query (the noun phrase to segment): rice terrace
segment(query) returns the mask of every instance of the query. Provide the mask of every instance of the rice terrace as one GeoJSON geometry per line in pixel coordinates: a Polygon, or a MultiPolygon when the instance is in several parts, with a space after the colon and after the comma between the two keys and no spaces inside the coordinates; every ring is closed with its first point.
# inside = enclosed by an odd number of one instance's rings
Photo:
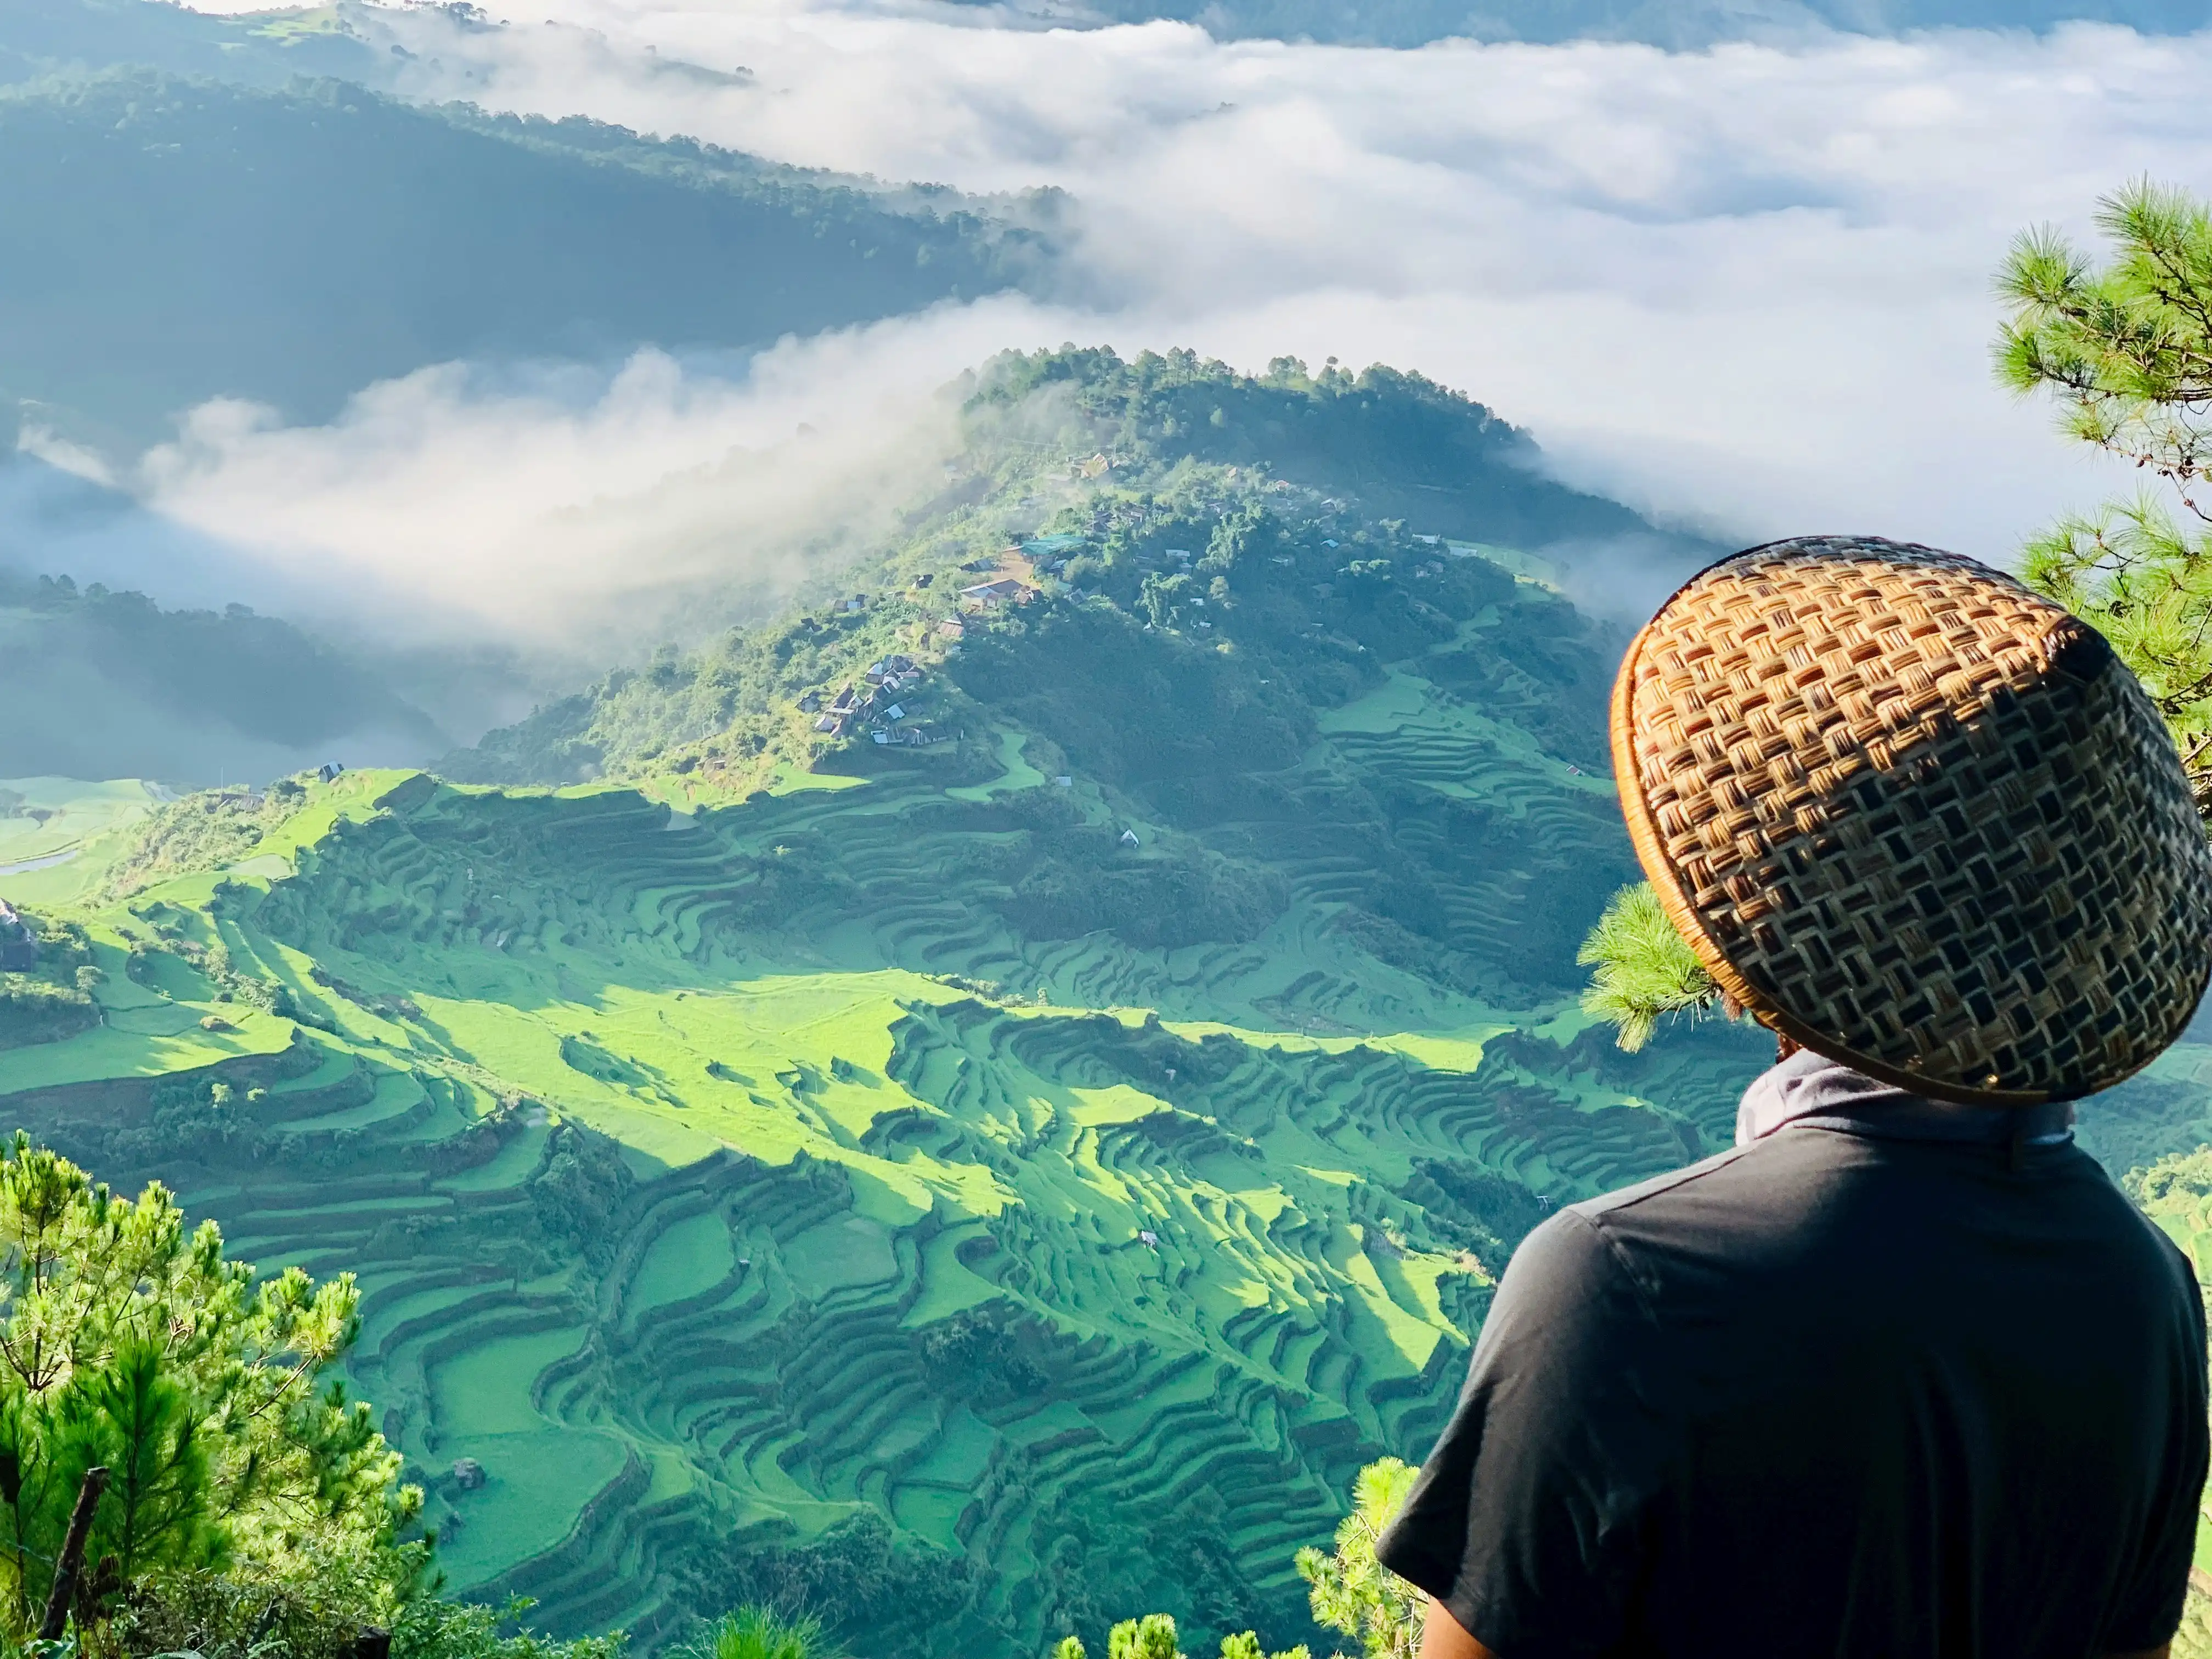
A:
{"type": "MultiPolygon", "coordinates": [[[[1618,626],[1577,607],[1534,547],[1650,531],[1625,509],[1540,478],[1518,459],[1526,441],[1477,404],[1389,371],[1243,377],[1194,359],[1073,352],[1000,360],[969,387],[960,457],[877,554],[713,643],[621,672],[425,769],[331,769],[168,799],[151,785],[0,781],[0,889],[31,951],[0,1013],[0,1099],[18,1124],[124,1191],[157,1176],[258,1270],[359,1274],[362,1326],[343,1372],[422,1488],[450,1594],[535,1600],[531,1622],[562,1636],[622,1628],[648,1651],[725,1607],[835,1595],[883,1656],[1027,1656],[1144,1611],[1172,1612],[1195,1652],[1237,1631],[1321,1644],[1292,1557],[1329,1539],[1364,1464],[1422,1454],[1445,1419],[1504,1257],[1547,1211],[1724,1147],[1761,1044],[1728,1022],[1680,1023],[1633,1055],[1579,1012],[1576,945],[1634,868],[1613,796],[1603,718],[1618,626]]],[[[2212,1137],[2212,1031],[2085,1116],[2084,1139],[2118,1173],[2212,1137]]],[[[2176,1176],[2154,1196],[2193,1249],[2209,1182],[2176,1176]]]]}

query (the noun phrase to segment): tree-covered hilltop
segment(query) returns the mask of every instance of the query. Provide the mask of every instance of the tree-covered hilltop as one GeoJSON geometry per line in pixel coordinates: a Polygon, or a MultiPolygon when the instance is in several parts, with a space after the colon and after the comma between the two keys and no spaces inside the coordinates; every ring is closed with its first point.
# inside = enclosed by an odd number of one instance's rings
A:
{"type": "Polygon", "coordinates": [[[394,690],[387,679],[285,622],[234,605],[224,611],[164,610],[142,593],[76,585],[67,577],[27,577],[0,571],[0,776],[131,777],[213,781],[227,764],[232,777],[277,771],[319,760],[319,750],[352,740],[397,755],[430,755],[441,744],[435,723],[394,690]]]}
{"type": "Polygon", "coordinates": [[[999,289],[1030,279],[1049,257],[1042,239],[946,193],[885,192],[678,141],[657,141],[578,119],[556,123],[410,106],[343,82],[299,82],[276,91],[124,68],[0,88],[0,392],[47,405],[46,418],[144,436],[177,410],[220,394],[269,402],[293,418],[321,419],[368,382],[451,359],[613,356],[637,346],[739,348],[999,289]]]}
{"type": "Polygon", "coordinates": [[[971,413],[1024,414],[1062,392],[1082,420],[1062,422],[1056,436],[1094,439],[1115,454],[1162,466],[1185,460],[1234,466],[1264,465],[1274,476],[1321,493],[1352,495],[1368,519],[1403,518],[1419,531],[1519,546],[1652,533],[1649,525],[1619,503],[1572,490],[1542,476],[1540,454],[1531,438],[1480,404],[1420,375],[1376,364],[1356,374],[1330,362],[1316,376],[1297,358],[1276,358],[1264,376],[1244,375],[1188,351],[1147,352],[1128,362],[1105,348],[1009,355],[993,366],[973,392],[971,413]]]}
{"type": "Polygon", "coordinates": [[[1187,743],[1222,743],[1232,772],[1269,769],[1234,725],[1265,708],[1291,732],[1310,731],[1315,713],[1382,684],[1387,662],[1431,647],[1497,600],[1522,606],[1520,624],[1485,635],[1488,648],[1435,664],[1445,679],[1473,693],[1541,683],[1527,711],[1577,763],[1600,761],[1583,729],[1607,673],[1602,662],[1577,670],[1559,637],[1595,638],[1550,590],[1516,583],[1494,562],[1459,554],[1633,537],[1662,568],[1701,550],[1659,535],[1626,507],[1545,478],[1534,442],[1481,404],[1419,376],[1378,366],[1358,374],[1280,359],[1259,378],[1182,350],[1123,360],[1109,349],[1068,349],[1000,357],[966,387],[963,451],[938,495],[909,507],[903,532],[887,553],[817,582],[773,623],[739,629],[694,654],[666,649],[441,763],[452,776],[494,783],[557,783],[682,772],[738,793],[788,767],[811,768],[851,742],[816,731],[820,711],[799,705],[901,651],[949,665],[932,678],[930,734],[957,733],[967,712],[1018,696],[1090,703],[1094,732],[1117,700],[1155,693],[1148,672],[1171,662],[1216,688],[1150,710],[1187,743]],[[961,594],[1004,566],[1036,599],[975,630],[998,645],[963,653],[946,629],[975,620],[961,594]],[[1027,683],[1007,678],[1005,642],[1041,632],[1049,641],[1027,683]],[[1055,673],[1047,659],[1063,648],[1085,659],[1055,673]],[[1552,692],[1571,685],[1573,710],[1563,711],[1552,692]]]}
{"type": "Polygon", "coordinates": [[[1604,788],[1603,708],[1617,641],[1546,586],[1520,580],[1458,536],[1540,544],[1640,526],[1626,510],[1541,478],[1526,437],[1468,398],[1389,368],[1310,376],[1288,361],[1257,380],[1182,352],[1124,362],[1108,351],[1008,356],[980,375],[966,404],[969,447],[939,500],[918,506],[898,546],[764,626],[736,630],[709,650],[623,672],[441,764],[450,776],[504,784],[661,779],[682,799],[730,799],[799,776],[907,771],[975,787],[1001,773],[1006,734],[1020,733],[1030,775],[1078,777],[1114,810],[1160,827],[1146,866],[1120,870],[1120,831],[1036,797],[1018,858],[1003,849],[1008,916],[1031,935],[1065,939],[1106,927],[1143,945],[1256,937],[1288,902],[1266,847],[1285,840],[1345,860],[1347,907],[1334,921],[1410,972],[1471,991],[1501,970],[1522,986],[1559,985],[1602,893],[1587,882],[1631,872],[1604,788]],[[1325,781],[1300,769],[1326,722],[1377,697],[1471,720],[1451,742],[1466,763],[1523,759],[1567,782],[1577,828],[1532,841],[1474,785],[1441,798],[1405,775],[1410,757],[1387,746],[1342,755],[1325,781]],[[1452,916],[1471,889],[1516,917],[1510,928],[1452,916]],[[962,592],[996,580],[1019,591],[1006,605],[981,608],[962,592]],[[1376,511],[1419,495],[1433,516],[1409,522],[1376,511]],[[838,714],[848,686],[860,712],[838,714]]]}
{"type": "Polygon", "coordinates": [[[131,65],[276,88],[299,76],[331,76],[378,85],[389,71],[374,46],[347,27],[337,5],[240,16],[205,13],[155,0],[0,0],[0,82],[131,65]]]}

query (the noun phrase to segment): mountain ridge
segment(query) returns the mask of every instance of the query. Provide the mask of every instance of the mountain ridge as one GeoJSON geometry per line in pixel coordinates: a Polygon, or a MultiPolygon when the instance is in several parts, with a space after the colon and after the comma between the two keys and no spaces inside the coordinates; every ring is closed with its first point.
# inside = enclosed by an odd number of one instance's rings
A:
{"type": "MultiPolygon", "coordinates": [[[[1048,235],[946,192],[884,189],[740,157],[685,141],[656,141],[578,118],[561,123],[408,104],[339,80],[296,81],[276,91],[121,67],[0,86],[0,138],[16,159],[0,185],[0,392],[38,405],[40,422],[70,436],[150,441],[183,409],[218,396],[268,404],[291,421],[325,421],[362,387],[445,361],[617,360],[641,345],[726,351],[1042,280],[1053,260],[1048,235]]],[[[1025,210],[1048,221],[1052,199],[1042,196],[1025,210]]]]}
{"type": "MultiPolygon", "coordinates": [[[[0,1095],[18,1122],[118,1184],[160,1175],[252,1261],[361,1273],[364,1328],[347,1370],[428,1492],[444,1568],[464,1595],[530,1595],[556,1633],[626,1626],[649,1651],[732,1601],[825,1593],[839,1634],[888,1659],[1016,1659],[1141,1611],[1171,1611],[1194,1647],[1251,1628],[1276,1647],[1316,1640],[1292,1554],[1334,1530],[1356,1469],[1382,1454],[1418,1459],[1447,1414],[1497,1272],[1548,1210],[1717,1152],[1771,1044],[1729,1021],[1678,1024],[1632,1056],[1578,1012],[1575,945],[1633,865],[1604,764],[1604,700],[1620,636],[1557,591],[1577,542],[1516,550],[1485,529],[1602,530],[1621,513],[1532,473],[1522,436],[1482,406],[1416,376],[1072,351],[1000,359],[966,386],[969,441],[955,470],[868,564],[704,653],[667,653],[579,699],[586,716],[507,751],[591,781],[501,786],[404,770],[350,772],[149,805],[134,844],[88,838],[76,863],[0,878],[53,948],[0,988],[27,1012],[1,1027],[0,1095]],[[1305,422],[1376,476],[1291,477],[1305,422]],[[1419,495],[1443,514],[1421,529],[1370,507],[1419,495]],[[1456,491],[1416,489],[1449,465],[1456,491]]],[[[2204,1141],[2212,1052],[2192,1040],[2085,1114],[2084,1138],[2128,1168],[2204,1141]]],[[[2198,1196],[2193,1177],[2161,1177],[2177,1227],[2198,1196]]]]}
{"type": "Polygon", "coordinates": [[[532,1594],[556,1632],[626,1625],[653,1646],[729,1599],[838,1581],[850,1634],[913,1659],[1024,1655],[1143,1608],[1174,1610],[1188,1632],[1315,1640],[1291,1554],[1326,1538],[1363,1461],[1417,1453],[1442,1419],[1492,1276],[1546,1206],[1668,1168],[1719,1143],[1757,1046],[1717,1025],[1620,1057],[1574,1014],[1573,944],[1632,865],[1593,744],[1614,637],[1470,532],[1487,526],[1600,531],[1633,520],[1531,471],[1526,439],[1481,406],[1417,377],[1078,352],[1001,359],[967,385],[971,442],[878,559],[711,652],[649,661],[597,700],[597,781],[524,788],[373,771],[155,804],[137,844],[0,882],[32,914],[82,929],[84,962],[56,960],[26,1006],[76,994],[97,1026],[0,1051],[0,1092],[17,1120],[117,1182],[161,1171],[251,1260],[362,1273],[367,1324],[349,1374],[430,1491],[447,1571],[470,1595],[532,1594]],[[824,733],[830,702],[881,659],[870,709],[824,733]],[[1432,502],[1450,537],[1378,515],[1366,498],[1432,502]],[[1362,458],[1364,496],[1327,470],[1284,477],[1325,456],[1362,458]],[[464,1489],[446,1473],[465,1455],[488,1480],[464,1489]]]}

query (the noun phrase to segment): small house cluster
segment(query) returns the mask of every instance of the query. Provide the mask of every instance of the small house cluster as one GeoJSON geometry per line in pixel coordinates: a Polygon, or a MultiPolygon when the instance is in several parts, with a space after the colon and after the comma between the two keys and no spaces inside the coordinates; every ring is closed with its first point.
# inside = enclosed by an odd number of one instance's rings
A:
{"type": "Polygon", "coordinates": [[[911,689],[923,678],[923,668],[905,654],[894,654],[871,665],[860,681],[845,684],[825,705],[822,691],[810,691],[797,704],[801,712],[814,714],[813,731],[836,738],[854,735],[863,724],[872,725],[870,735],[878,744],[897,743],[921,747],[933,740],[927,732],[919,727],[895,729],[908,713],[900,697],[912,697],[911,689]]]}
{"type": "Polygon", "coordinates": [[[36,969],[40,957],[40,946],[28,925],[15,910],[3,900],[0,900],[0,971],[27,972],[36,969]]]}
{"type": "Polygon", "coordinates": [[[1002,576],[994,580],[969,586],[960,590],[959,597],[962,603],[983,611],[990,611],[1007,603],[1026,603],[1036,595],[1036,590],[1014,577],[1002,576]]]}

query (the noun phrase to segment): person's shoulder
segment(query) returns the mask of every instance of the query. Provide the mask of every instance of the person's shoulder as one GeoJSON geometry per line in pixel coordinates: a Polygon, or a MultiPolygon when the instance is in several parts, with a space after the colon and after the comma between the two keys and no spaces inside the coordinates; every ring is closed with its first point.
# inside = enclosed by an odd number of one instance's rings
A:
{"type": "Polygon", "coordinates": [[[1835,1150],[1824,1143],[1841,1138],[1784,1133],[1719,1152],[1687,1166],[1572,1206],[1564,1213],[1586,1230],[1613,1264],[1650,1301],[1672,1277],[1667,1267],[1690,1260],[1747,1264],[1802,1249],[1808,1221],[1820,1212],[1810,1198],[1832,1172],[1835,1150]]]}
{"type": "Polygon", "coordinates": [[[1741,1185],[1748,1172],[1741,1167],[1748,1162],[1770,1162],[1778,1136],[1768,1139],[1728,1149],[1692,1164],[1568,1206],[1562,1215],[1579,1218],[1601,1235],[1608,1223],[1636,1212],[1655,1209],[1664,1211],[1680,1204],[1698,1202],[1741,1185]]]}
{"type": "Polygon", "coordinates": [[[1709,1190],[1738,1186],[1731,1172],[1759,1149],[1755,1146],[1729,1149],[1690,1165],[1557,1210],[1528,1235],[1513,1254],[1504,1288],[1520,1296],[1537,1295],[1555,1307],[1596,1303],[1621,1290],[1640,1297],[1645,1275],[1638,1271],[1637,1261],[1650,1231],[1673,1232],[1695,1212],[1734,1205],[1733,1194],[1709,1190]]]}
{"type": "Polygon", "coordinates": [[[1582,1204],[1557,1211],[1530,1232],[1516,1249],[1503,1274],[1484,1322],[1476,1369],[1565,1372],[1572,1369],[1564,1357],[1589,1358],[1611,1350],[1626,1330],[1649,1326],[1653,1312],[1639,1273],[1582,1204]]]}
{"type": "Polygon", "coordinates": [[[2145,1265],[2155,1263],[2177,1293],[2193,1304],[2201,1297],[2194,1265],[2176,1241],[2135,1202],[2096,1158],[2071,1141],[2053,1161],[2054,1170],[2063,1176],[2078,1224],[2087,1224],[2106,1241],[2130,1252],[2145,1265]]]}

